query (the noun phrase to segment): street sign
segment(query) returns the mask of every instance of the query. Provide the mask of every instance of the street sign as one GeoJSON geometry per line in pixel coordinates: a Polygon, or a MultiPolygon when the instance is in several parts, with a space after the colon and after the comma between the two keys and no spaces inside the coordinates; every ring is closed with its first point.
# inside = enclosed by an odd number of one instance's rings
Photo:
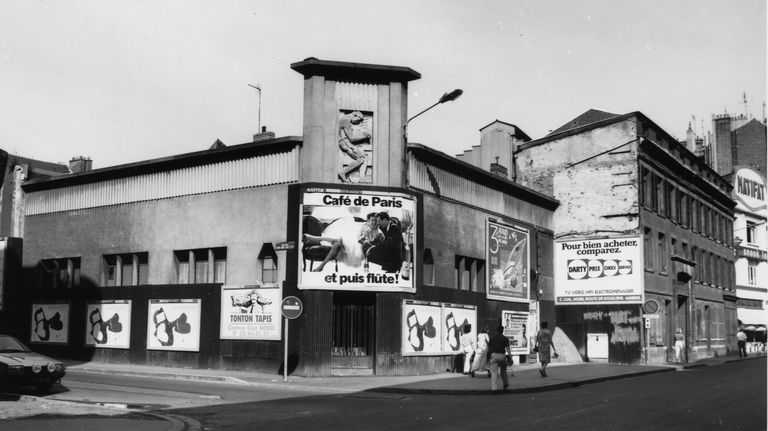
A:
{"type": "Polygon", "coordinates": [[[284,242],[279,242],[275,244],[275,249],[276,251],[285,250],[293,250],[296,248],[295,243],[294,241],[288,241],[284,242]]]}
{"type": "Polygon", "coordinates": [[[303,310],[303,305],[301,301],[297,298],[293,296],[287,296],[282,302],[281,307],[281,311],[284,317],[288,319],[295,319],[300,316],[303,310]]]}
{"type": "Polygon", "coordinates": [[[659,319],[659,315],[655,314],[643,314],[643,318],[648,319],[659,319]]]}

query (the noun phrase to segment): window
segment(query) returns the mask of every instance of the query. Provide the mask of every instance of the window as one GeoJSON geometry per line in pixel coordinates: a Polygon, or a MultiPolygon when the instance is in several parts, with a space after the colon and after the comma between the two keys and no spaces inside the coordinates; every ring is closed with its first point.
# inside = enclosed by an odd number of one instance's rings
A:
{"type": "Polygon", "coordinates": [[[661,184],[662,186],[661,179],[657,176],[652,174],[652,186],[653,190],[650,197],[651,199],[651,206],[652,210],[657,211],[659,210],[659,203],[660,201],[659,196],[661,193],[661,184]]]}
{"type": "Polygon", "coordinates": [[[746,239],[747,243],[752,244],[756,244],[756,223],[748,221],[747,220],[746,229],[746,239]]]}
{"type": "Polygon", "coordinates": [[[753,262],[749,262],[748,265],[748,284],[752,286],[757,286],[758,282],[757,273],[757,267],[753,262]]]}
{"type": "Polygon", "coordinates": [[[699,203],[695,198],[691,198],[691,226],[693,230],[698,232],[700,228],[700,220],[699,203]]]}
{"type": "Polygon", "coordinates": [[[680,221],[682,225],[686,226],[690,226],[691,222],[691,218],[690,197],[688,194],[681,190],[680,193],[680,199],[681,217],[680,221]]]}
{"type": "MultiPolygon", "coordinates": [[[[261,278],[263,283],[271,283],[269,284],[277,283],[278,274],[277,261],[277,255],[272,243],[267,242],[263,244],[258,256],[261,266],[261,278]]],[[[224,279],[224,275],[223,273],[215,277],[219,279],[224,279]]],[[[223,270],[220,268],[215,268],[217,273],[223,270]]],[[[218,265],[221,261],[215,261],[218,265]]]]}
{"type": "Polygon", "coordinates": [[[485,262],[484,260],[461,256],[457,255],[455,258],[455,266],[457,278],[457,290],[476,291],[481,291],[485,289],[485,279],[484,268],[485,262]]]}
{"type": "Polygon", "coordinates": [[[708,283],[712,285],[714,285],[716,276],[715,257],[714,255],[711,251],[708,255],[708,265],[709,272],[708,283]]]}
{"type": "Polygon", "coordinates": [[[48,259],[41,260],[41,264],[43,277],[42,283],[44,287],[56,289],[80,287],[80,273],[81,257],[72,257],[70,258],[48,259]]]}
{"type": "Polygon", "coordinates": [[[666,236],[662,233],[658,233],[658,248],[659,264],[659,268],[661,273],[667,273],[668,269],[668,262],[667,247],[666,236]]]}
{"type": "Polygon", "coordinates": [[[667,201],[667,197],[665,191],[666,187],[666,183],[660,178],[658,178],[656,186],[657,194],[658,208],[657,210],[660,215],[666,215],[668,207],[665,205],[667,201]]]}
{"type": "Polygon", "coordinates": [[[677,221],[677,217],[679,212],[677,206],[677,191],[675,187],[671,183],[667,183],[667,187],[665,195],[667,200],[667,215],[671,221],[677,221]]]}
{"type": "Polygon", "coordinates": [[[641,167],[641,181],[642,185],[641,192],[642,193],[641,200],[642,205],[647,207],[651,207],[652,183],[652,176],[647,168],[641,167]]]}
{"type": "Polygon", "coordinates": [[[671,245],[672,255],[676,256],[680,256],[679,250],[678,243],[677,239],[673,237],[670,238],[671,245]]]}
{"type": "Polygon", "coordinates": [[[681,256],[689,260],[693,260],[693,257],[689,255],[689,251],[688,244],[684,242],[681,245],[681,256]]]}
{"type": "Polygon", "coordinates": [[[654,269],[653,253],[652,230],[649,228],[644,228],[644,261],[645,269],[650,270],[654,269]]]}
{"type": "Polygon", "coordinates": [[[178,284],[203,283],[224,283],[225,281],[227,252],[225,247],[204,249],[182,250],[174,251],[175,260],[176,280],[178,284]]]}
{"type": "Polygon", "coordinates": [[[434,261],[431,250],[429,248],[425,248],[423,255],[422,265],[423,273],[423,284],[428,285],[434,285],[435,279],[435,266],[434,261]]]}
{"type": "Polygon", "coordinates": [[[139,253],[132,253],[103,255],[103,279],[102,284],[106,286],[125,286],[147,284],[148,278],[148,252],[141,252],[139,253]]]}

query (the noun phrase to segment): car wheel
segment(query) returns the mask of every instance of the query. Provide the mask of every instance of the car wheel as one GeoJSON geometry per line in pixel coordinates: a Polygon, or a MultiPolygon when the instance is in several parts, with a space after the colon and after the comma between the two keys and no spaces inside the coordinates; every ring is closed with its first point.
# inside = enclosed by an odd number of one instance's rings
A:
{"type": "Polygon", "coordinates": [[[46,393],[50,392],[51,389],[54,382],[50,379],[49,381],[37,383],[36,388],[38,393],[46,393]]]}

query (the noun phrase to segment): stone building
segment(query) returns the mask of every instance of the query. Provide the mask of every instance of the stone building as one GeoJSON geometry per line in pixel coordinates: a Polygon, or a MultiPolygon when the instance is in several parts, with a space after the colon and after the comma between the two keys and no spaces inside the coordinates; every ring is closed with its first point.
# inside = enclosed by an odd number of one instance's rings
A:
{"type": "Polygon", "coordinates": [[[281,369],[285,338],[279,303],[291,295],[303,302],[303,313],[288,325],[289,371],[306,376],[350,375],[398,375],[439,372],[451,367],[457,352],[459,331],[505,323],[519,360],[529,360],[531,330],[539,318],[553,319],[552,218],[558,203],[556,199],[419,144],[405,142],[408,83],[421,75],[406,67],[338,62],[309,58],[290,66],[304,78],[303,137],[260,136],[257,141],[78,173],[24,184],[27,202],[24,246],[25,297],[13,316],[24,323],[16,332],[42,350],[59,356],[120,362],[275,371],[281,369]]]}

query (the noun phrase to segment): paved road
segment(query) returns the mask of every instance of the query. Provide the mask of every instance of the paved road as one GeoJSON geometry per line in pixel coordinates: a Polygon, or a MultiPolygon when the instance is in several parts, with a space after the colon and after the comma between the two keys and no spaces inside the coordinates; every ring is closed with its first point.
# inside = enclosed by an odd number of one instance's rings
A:
{"type": "Polygon", "coordinates": [[[766,430],[766,360],[755,360],[594,384],[569,389],[531,394],[480,395],[474,396],[386,394],[368,392],[343,395],[302,397],[287,400],[275,400],[176,410],[177,414],[194,418],[206,429],[246,430],[361,429],[367,430],[438,429],[488,429],[493,422],[503,429],[528,427],[532,429],[567,430],[766,430]]]}

